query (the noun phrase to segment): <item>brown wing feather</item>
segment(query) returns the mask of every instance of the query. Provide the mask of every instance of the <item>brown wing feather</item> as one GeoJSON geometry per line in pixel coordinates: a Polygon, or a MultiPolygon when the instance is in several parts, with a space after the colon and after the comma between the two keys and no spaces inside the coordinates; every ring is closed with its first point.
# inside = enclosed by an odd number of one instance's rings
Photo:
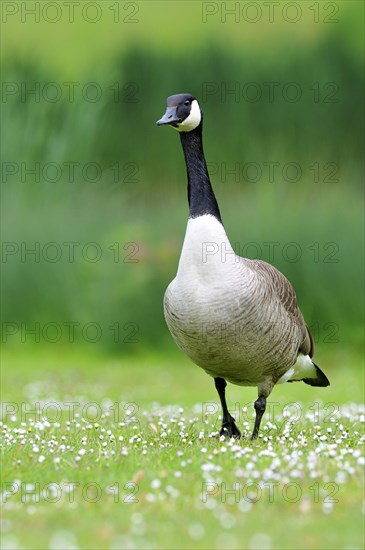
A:
{"type": "Polygon", "coordinates": [[[298,351],[306,355],[313,356],[314,350],[314,341],[309,329],[305,322],[302,314],[299,308],[295,291],[289,280],[279,271],[271,265],[261,260],[248,260],[250,267],[259,273],[261,273],[265,280],[269,282],[276,294],[278,298],[292,319],[293,322],[300,328],[302,336],[298,351]]]}

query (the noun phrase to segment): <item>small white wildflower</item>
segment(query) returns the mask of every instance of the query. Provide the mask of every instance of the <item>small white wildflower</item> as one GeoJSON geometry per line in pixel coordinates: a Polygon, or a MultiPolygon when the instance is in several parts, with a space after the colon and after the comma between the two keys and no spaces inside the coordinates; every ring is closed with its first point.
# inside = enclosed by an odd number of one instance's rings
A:
{"type": "Polygon", "coordinates": [[[151,485],[150,485],[152,489],[158,489],[161,485],[161,481],[158,479],[154,479],[153,481],[152,479],[151,485]]]}
{"type": "Polygon", "coordinates": [[[329,514],[332,513],[334,504],[331,502],[325,501],[324,503],[323,501],[322,509],[325,514],[329,514]]]}

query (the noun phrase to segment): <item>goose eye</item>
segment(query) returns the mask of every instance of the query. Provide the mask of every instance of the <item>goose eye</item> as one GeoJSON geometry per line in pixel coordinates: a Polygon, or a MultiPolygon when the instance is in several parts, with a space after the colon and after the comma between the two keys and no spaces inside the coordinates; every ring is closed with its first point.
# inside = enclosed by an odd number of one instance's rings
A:
{"type": "Polygon", "coordinates": [[[188,100],[187,99],[184,103],[184,105],[189,106],[190,105],[190,101],[188,100]]]}

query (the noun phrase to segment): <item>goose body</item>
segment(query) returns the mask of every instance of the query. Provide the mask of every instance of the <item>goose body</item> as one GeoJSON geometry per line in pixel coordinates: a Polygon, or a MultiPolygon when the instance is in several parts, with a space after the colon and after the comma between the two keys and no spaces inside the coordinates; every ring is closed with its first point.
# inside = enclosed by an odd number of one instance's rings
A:
{"type": "Polygon", "coordinates": [[[180,349],[213,378],[221,400],[223,411],[222,435],[238,436],[239,432],[227,408],[225,397],[226,381],[243,386],[257,386],[259,398],[255,403],[256,419],[253,438],[257,436],[267,397],[276,383],[301,380],[311,385],[325,386],[329,384],[327,378],[312,361],[313,341],[299,308],[294,289],[288,280],[274,267],[264,261],[246,259],[236,255],[227,237],[207,171],[202,144],[202,114],[196,99],[189,94],[179,94],[168,98],[166,114],[157,124],[170,124],[179,131],[188,172],[188,193],[190,213],[176,277],[167,288],[164,299],[164,313],[169,330],[180,349]]]}
{"type": "MultiPolygon", "coordinates": [[[[264,262],[243,259],[235,255],[224,233],[222,225],[211,216],[207,215],[189,221],[176,278],[172,281],[167,289],[164,300],[165,317],[170,331],[177,345],[198,365],[213,377],[221,376],[233,384],[252,386],[275,384],[296,362],[298,354],[298,343],[302,344],[302,353],[309,354],[310,342],[304,321],[297,307],[294,292],[289,282],[274,268],[264,262]],[[220,253],[208,257],[206,262],[202,262],[202,250],[207,242],[224,243],[225,259],[223,263],[220,253]],[[280,297],[286,291],[290,295],[280,297]],[[289,305],[284,300],[291,300],[289,305]]],[[[310,366],[310,374],[314,374],[314,367],[310,366]]]]}

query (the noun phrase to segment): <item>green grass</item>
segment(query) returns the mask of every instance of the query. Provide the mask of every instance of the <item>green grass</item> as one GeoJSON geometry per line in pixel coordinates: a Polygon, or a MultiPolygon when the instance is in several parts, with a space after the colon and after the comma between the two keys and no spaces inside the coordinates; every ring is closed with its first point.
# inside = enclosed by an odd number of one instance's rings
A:
{"type": "MultiPolygon", "coordinates": [[[[211,378],[180,355],[154,356],[119,360],[57,350],[53,353],[5,353],[3,357],[3,402],[20,407],[3,418],[3,463],[2,468],[3,494],[3,548],[72,548],[89,549],[140,548],[173,549],[192,548],[353,549],[362,547],[363,430],[364,415],[359,356],[336,348],[326,352],[320,348],[321,364],[331,380],[330,388],[318,389],[299,384],[286,384],[273,389],[258,441],[220,441],[217,434],[220,426],[218,399],[211,378]],[[39,502],[26,494],[33,489],[39,502]],[[11,493],[4,497],[6,487],[11,493]]],[[[254,389],[229,385],[227,399],[241,429],[247,436],[252,429],[254,389]]]]}

